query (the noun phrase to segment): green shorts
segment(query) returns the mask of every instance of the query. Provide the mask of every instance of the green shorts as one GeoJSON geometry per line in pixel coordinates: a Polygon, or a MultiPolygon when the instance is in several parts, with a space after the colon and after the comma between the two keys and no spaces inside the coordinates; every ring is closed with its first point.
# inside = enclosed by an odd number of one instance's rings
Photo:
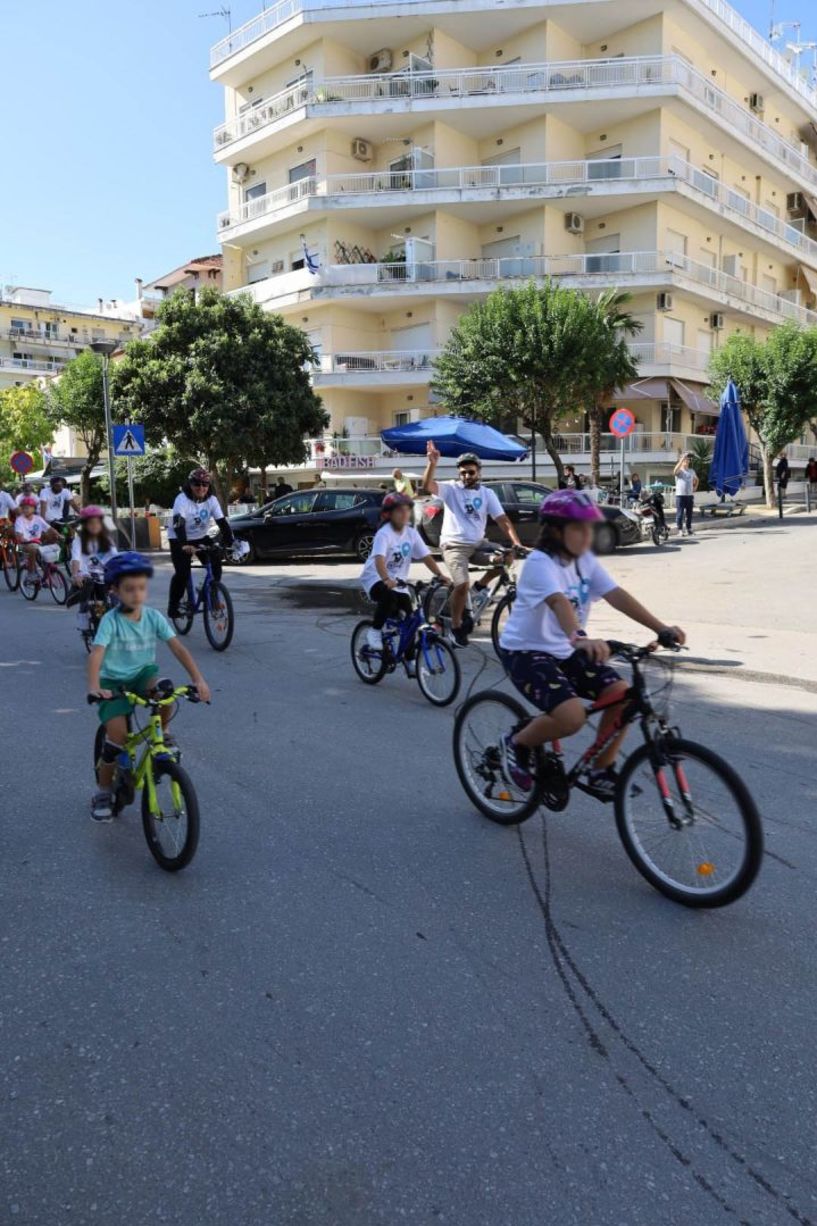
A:
{"type": "MultiPolygon", "coordinates": [[[[111,690],[124,689],[145,697],[152,688],[158,676],[158,669],[155,663],[144,667],[128,679],[114,679],[100,675],[100,688],[111,690]]],[[[130,715],[134,709],[133,704],[123,697],[116,697],[98,703],[99,722],[104,723],[117,716],[130,715]]]]}

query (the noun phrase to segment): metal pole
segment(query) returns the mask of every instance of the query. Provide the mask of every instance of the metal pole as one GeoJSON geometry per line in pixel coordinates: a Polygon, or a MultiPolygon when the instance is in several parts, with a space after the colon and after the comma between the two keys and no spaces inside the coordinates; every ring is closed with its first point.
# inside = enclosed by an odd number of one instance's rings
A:
{"type": "Polygon", "coordinates": [[[620,456],[620,507],[624,506],[625,467],[625,438],[621,437],[620,456]]]}
{"type": "Polygon", "coordinates": [[[127,465],[127,476],[130,512],[130,533],[131,549],[135,551],[136,547],[135,512],[134,499],[133,459],[129,456],[126,461],[127,465]]]}
{"type": "Polygon", "coordinates": [[[108,471],[110,487],[111,513],[114,526],[114,534],[116,540],[118,536],[115,467],[115,460],[113,444],[111,411],[108,381],[108,355],[103,355],[102,375],[103,379],[103,394],[108,460],[108,471]]]}

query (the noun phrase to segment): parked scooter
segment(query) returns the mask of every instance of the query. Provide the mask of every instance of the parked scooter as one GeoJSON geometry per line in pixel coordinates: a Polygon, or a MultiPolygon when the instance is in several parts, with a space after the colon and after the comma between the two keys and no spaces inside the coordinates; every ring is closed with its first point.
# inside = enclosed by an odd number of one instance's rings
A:
{"type": "Polygon", "coordinates": [[[653,485],[643,490],[640,499],[628,513],[639,522],[643,539],[651,538],[656,546],[664,545],[670,535],[665,515],[665,503],[663,495],[663,484],[656,481],[653,485]]]}

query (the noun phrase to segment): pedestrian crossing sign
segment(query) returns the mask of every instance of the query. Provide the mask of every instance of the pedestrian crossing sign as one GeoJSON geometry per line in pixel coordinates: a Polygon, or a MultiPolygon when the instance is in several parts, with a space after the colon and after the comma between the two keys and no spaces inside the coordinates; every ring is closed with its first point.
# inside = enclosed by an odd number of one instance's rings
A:
{"type": "Polygon", "coordinates": [[[112,426],[113,436],[114,454],[118,457],[139,457],[145,455],[145,434],[143,425],[131,423],[123,425],[116,425],[112,426]]]}

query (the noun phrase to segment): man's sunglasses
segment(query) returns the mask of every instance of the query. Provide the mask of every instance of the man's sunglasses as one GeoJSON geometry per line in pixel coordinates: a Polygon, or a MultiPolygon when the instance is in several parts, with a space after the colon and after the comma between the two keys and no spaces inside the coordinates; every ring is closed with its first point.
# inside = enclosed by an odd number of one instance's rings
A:
{"type": "Polygon", "coordinates": [[[462,476],[469,476],[474,477],[479,476],[479,470],[473,469],[461,468],[459,471],[462,476]]]}

